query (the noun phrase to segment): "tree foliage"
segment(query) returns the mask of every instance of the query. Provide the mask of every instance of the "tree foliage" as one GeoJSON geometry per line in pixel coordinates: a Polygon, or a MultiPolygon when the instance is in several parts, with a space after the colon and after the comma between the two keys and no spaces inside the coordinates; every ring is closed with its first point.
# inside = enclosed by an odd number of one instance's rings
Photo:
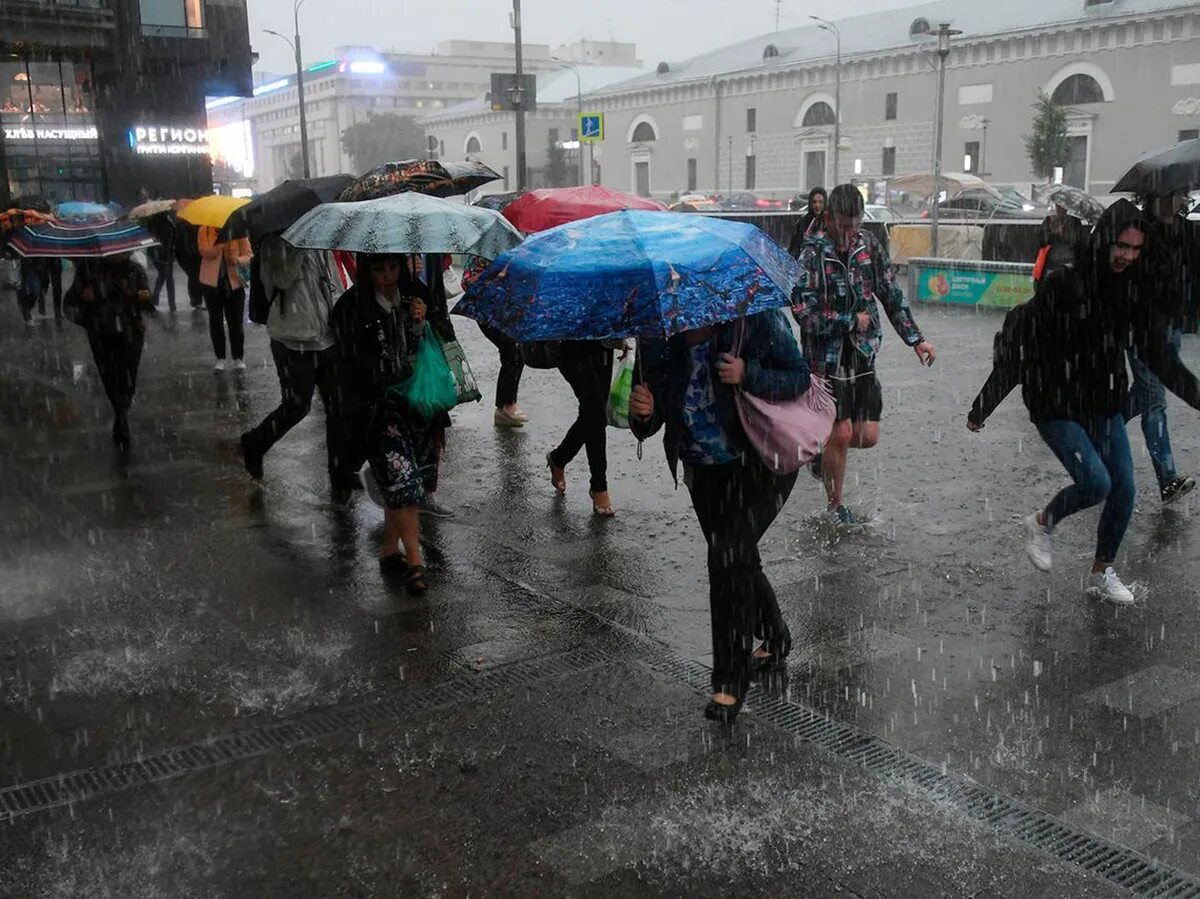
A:
{"type": "Polygon", "coordinates": [[[1039,177],[1048,179],[1053,176],[1055,168],[1064,167],[1069,159],[1071,150],[1066,108],[1060,105],[1044,92],[1039,92],[1038,99],[1034,105],[1036,111],[1031,131],[1023,137],[1033,173],[1039,177]]]}
{"type": "Polygon", "coordinates": [[[351,158],[357,172],[362,173],[382,163],[405,159],[423,158],[428,150],[424,132],[411,117],[386,113],[371,116],[365,120],[345,129],[341,136],[341,147],[351,158]]]}
{"type": "Polygon", "coordinates": [[[547,159],[544,174],[546,186],[551,187],[564,187],[568,185],[569,172],[565,151],[554,138],[552,134],[548,134],[547,141],[547,159]]]}

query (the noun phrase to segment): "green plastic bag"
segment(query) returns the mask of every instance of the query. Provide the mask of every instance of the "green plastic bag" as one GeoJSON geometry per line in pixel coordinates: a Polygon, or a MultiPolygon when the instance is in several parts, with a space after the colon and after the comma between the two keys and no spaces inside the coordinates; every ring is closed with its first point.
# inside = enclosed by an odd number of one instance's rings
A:
{"type": "Polygon", "coordinates": [[[623,359],[619,358],[615,362],[613,379],[608,401],[608,422],[610,426],[625,429],[629,429],[629,402],[633,384],[634,368],[633,352],[631,350],[623,359]]]}
{"type": "Polygon", "coordinates": [[[426,322],[423,338],[419,343],[413,363],[413,373],[410,377],[388,389],[388,393],[404,400],[413,411],[427,419],[441,412],[447,412],[456,406],[458,399],[458,390],[456,380],[444,354],[442,341],[431,327],[426,322]]]}

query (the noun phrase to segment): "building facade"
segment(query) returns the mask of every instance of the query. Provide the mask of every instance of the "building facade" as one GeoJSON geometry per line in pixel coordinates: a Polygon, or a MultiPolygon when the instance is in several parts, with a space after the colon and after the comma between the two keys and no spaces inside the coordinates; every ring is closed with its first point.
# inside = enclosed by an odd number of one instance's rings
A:
{"type": "Polygon", "coordinates": [[[251,58],[245,0],[0,0],[0,204],[17,195],[39,194],[52,201],[79,199],[133,203],[140,190],[171,196],[194,196],[212,191],[212,172],[207,147],[205,97],[251,93],[251,58]]]}
{"type": "MultiPolygon", "coordinates": [[[[731,193],[747,189],[781,198],[844,180],[884,184],[891,176],[932,171],[938,58],[932,32],[945,22],[964,33],[953,37],[947,57],[942,170],[972,171],[997,184],[1029,185],[1046,180],[1032,173],[1022,137],[1030,130],[1039,90],[1068,107],[1072,152],[1062,180],[1103,196],[1139,154],[1196,134],[1200,126],[1200,6],[1180,0],[942,0],[932,3],[784,31],[723,48],[680,63],[666,62],[636,78],[587,92],[583,105],[605,115],[605,140],[596,146],[600,181],[610,187],[665,199],[675,192],[731,193]],[[840,115],[841,144],[835,173],[834,133],[840,115]]],[[[485,134],[491,121],[474,114],[457,121],[436,122],[439,139],[456,146],[471,129],[485,134]]]]}
{"type": "MultiPolygon", "coordinates": [[[[481,97],[490,90],[491,73],[513,70],[515,46],[511,43],[453,40],[440,43],[435,54],[381,52],[371,47],[337,47],[334,58],[306,65],[304,84],[311,175],[355,173],[354,161],[342,146],[341,135],[347,128],[381,113],[417,117],[481,97]]],[[[301,152],[298,94],[294,73],[260,82],[250,99],[216,98],[208,103],[209,129],[234,135],[248,128],[254,187],[263,191],[294,175],[301,152]]],[[[524,66],[535,74],[560,66],[548,45],[523,44],[524,66]]],[[[438,155],[442,148],[435,144],[432,153],[438,155]]]]}

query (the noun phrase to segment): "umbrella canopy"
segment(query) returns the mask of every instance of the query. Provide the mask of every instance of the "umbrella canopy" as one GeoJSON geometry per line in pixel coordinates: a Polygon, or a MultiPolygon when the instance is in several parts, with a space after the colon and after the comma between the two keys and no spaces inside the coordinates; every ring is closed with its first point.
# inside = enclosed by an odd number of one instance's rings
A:
{"type": "Polygon", "coordinates": [[[1049,193],[1048,198],[1051,203],[1064,207],[1069,213],[1086,222],[1096,222],[1104,211],[1104,206],[1097,200],[1081,189],[1067,185],[1060,185],[1049,193]]]}
{"type": "Polygon", "coordinates": [[[283,233],[283,239],[295,247],[311,249],[330,249],[367,253],[463,253],[491,259],[521,242],[521,236],[499,213],[416,193],[406,193],[369,201],[328,203],[314,208],[283,233]]]}
{"type": "Polygon", "coordinates": [[[48,214],[52,212],[51,204],[43,196],[36,194],[32,194],[14,198],[11,203],[11,206],[19,209],[27,209],[48,214]]]}
{"type": "Polygon", "coordinates": [[[10,230],[29,224],[36,224],[53,221],[53,216],[33,209],[11,208],[0,212],[0,229],[10,230]]]}
{"type": "Polygon", "coordinates": [[[178,201],[171,199],[157,199],[140,204],[129,211],[126,216],[129,220],[138,221],[148,219],[175,210],[178,201]]]}
{"type": "Polygon", "coordinates": [[[339,199],[345,202],[354,202],[375,199],[407,192],[417,192],[439,197],[446,197],[462,195],[501,176],[487,166],[477,162],[443,163],[432,160],[407,160],[382,164],[360,177],[344,190],[339,199]]]}
{"type": "Polygon", "coordinates": [[[1114,193],[1128,192],[1144,196],[1165,196],[1182,192],[1188,192],[1200,188],[1200,138],[1183,141],[1164,151],[1144,156],[1122,177],[1112,189],[1114,193]]]}
{"type": "Polygon", "coordinates": [[[242,236],[257,240],[266,235],[283,231],[294,223],[307,212],[320,204],[336,200],[355,179],[350,175],[341,174],[308,179],[287,180],[235,210],[218,234],[217,240],[222,243],[242,236]]]}
{"type": "Polygon", "coordinates": [[[680,216],[629,209],[542,231],[503,255],[475,280],[453,311],[497,328],[518,341],[663,337],[787,305],[801,272],[791,256],[759,229],[746,223],[700,216],[680,216]]]}
{"type": "MultiPolygon", "coordinates": [[[[966,190],[983,190],[996,193],[994,189],[984,181],[976,176],[964,173],[944,173],[940,177],[937,192],[945,191],[949,199],[966,190]]],[[[907,175],[894,178],[890,183],[890,190],[910,193],[925,197],[935,194],[934,176],[929,173],[907,175]]]]}
{"type": "Polygon", "coordinates": [[[221,195],[209,195],[192,201],[179,212],[179,217],[194,225],[221,228],[236,210],[250,202],[248,199],[221,195]]]}
{"type": "Polygon", "coordinates": [[[28,257],[101,257],[131,252],[155,245],[156,241],[145,228],[130,222],[112,222],[96,224],[77,224],[53,222],[26,226],[13,232],[9,246],[21,255],[28,257]]]}
{"type": "Polygon", "coordinates": [[[58,204],[55,208],[55,217],[61,221],[67,222],[90,223],[102,223],[114,221],[119,217],[120,210],[110,205],[84,201],[69,201],[58,204]]]}
{"type": "Polygon", "coordinates": [[[473,205],[494,210],[500,212],[510,204],[521,196],[520,192],[513,191],[494,194],[490,194],[482,196],[475,200],[473,205]]]}
{"type": "Polygon", "coordinates": [[[577,187],[541,189],[528,192],[504,208],[503,214],[516,228],[527,233],[541,231],[571,222],[625,209],[635,209],[661,211],[666,208],[658,202],[596,185],[577,187]]]}

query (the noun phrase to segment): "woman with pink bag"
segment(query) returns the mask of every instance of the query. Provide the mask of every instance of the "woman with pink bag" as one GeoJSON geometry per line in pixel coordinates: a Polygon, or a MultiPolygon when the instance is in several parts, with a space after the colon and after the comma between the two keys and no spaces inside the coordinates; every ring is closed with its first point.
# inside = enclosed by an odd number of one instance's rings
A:
{"type": "Polygon", "coordinates": [[[641,360],[630,400],[630,427],[640,440],[665,428],[664,447],[674,477],[681,462],[698,521],[707,541],[713,650],[712,698],[705,710],[706,717],[730,724],[739,713],[753,673],[782,663],[791,649],[791,636],[761,562],[757,545],[786,502],[795,483],[799,462],[773,470],[763,460],[759,443],[746,433],[739,408],[739,392],[784,407],[810,390],[809,370],[783,310],[773,310],[730,322],[685,332],[667,340],[639,340],[641,360]]]}

